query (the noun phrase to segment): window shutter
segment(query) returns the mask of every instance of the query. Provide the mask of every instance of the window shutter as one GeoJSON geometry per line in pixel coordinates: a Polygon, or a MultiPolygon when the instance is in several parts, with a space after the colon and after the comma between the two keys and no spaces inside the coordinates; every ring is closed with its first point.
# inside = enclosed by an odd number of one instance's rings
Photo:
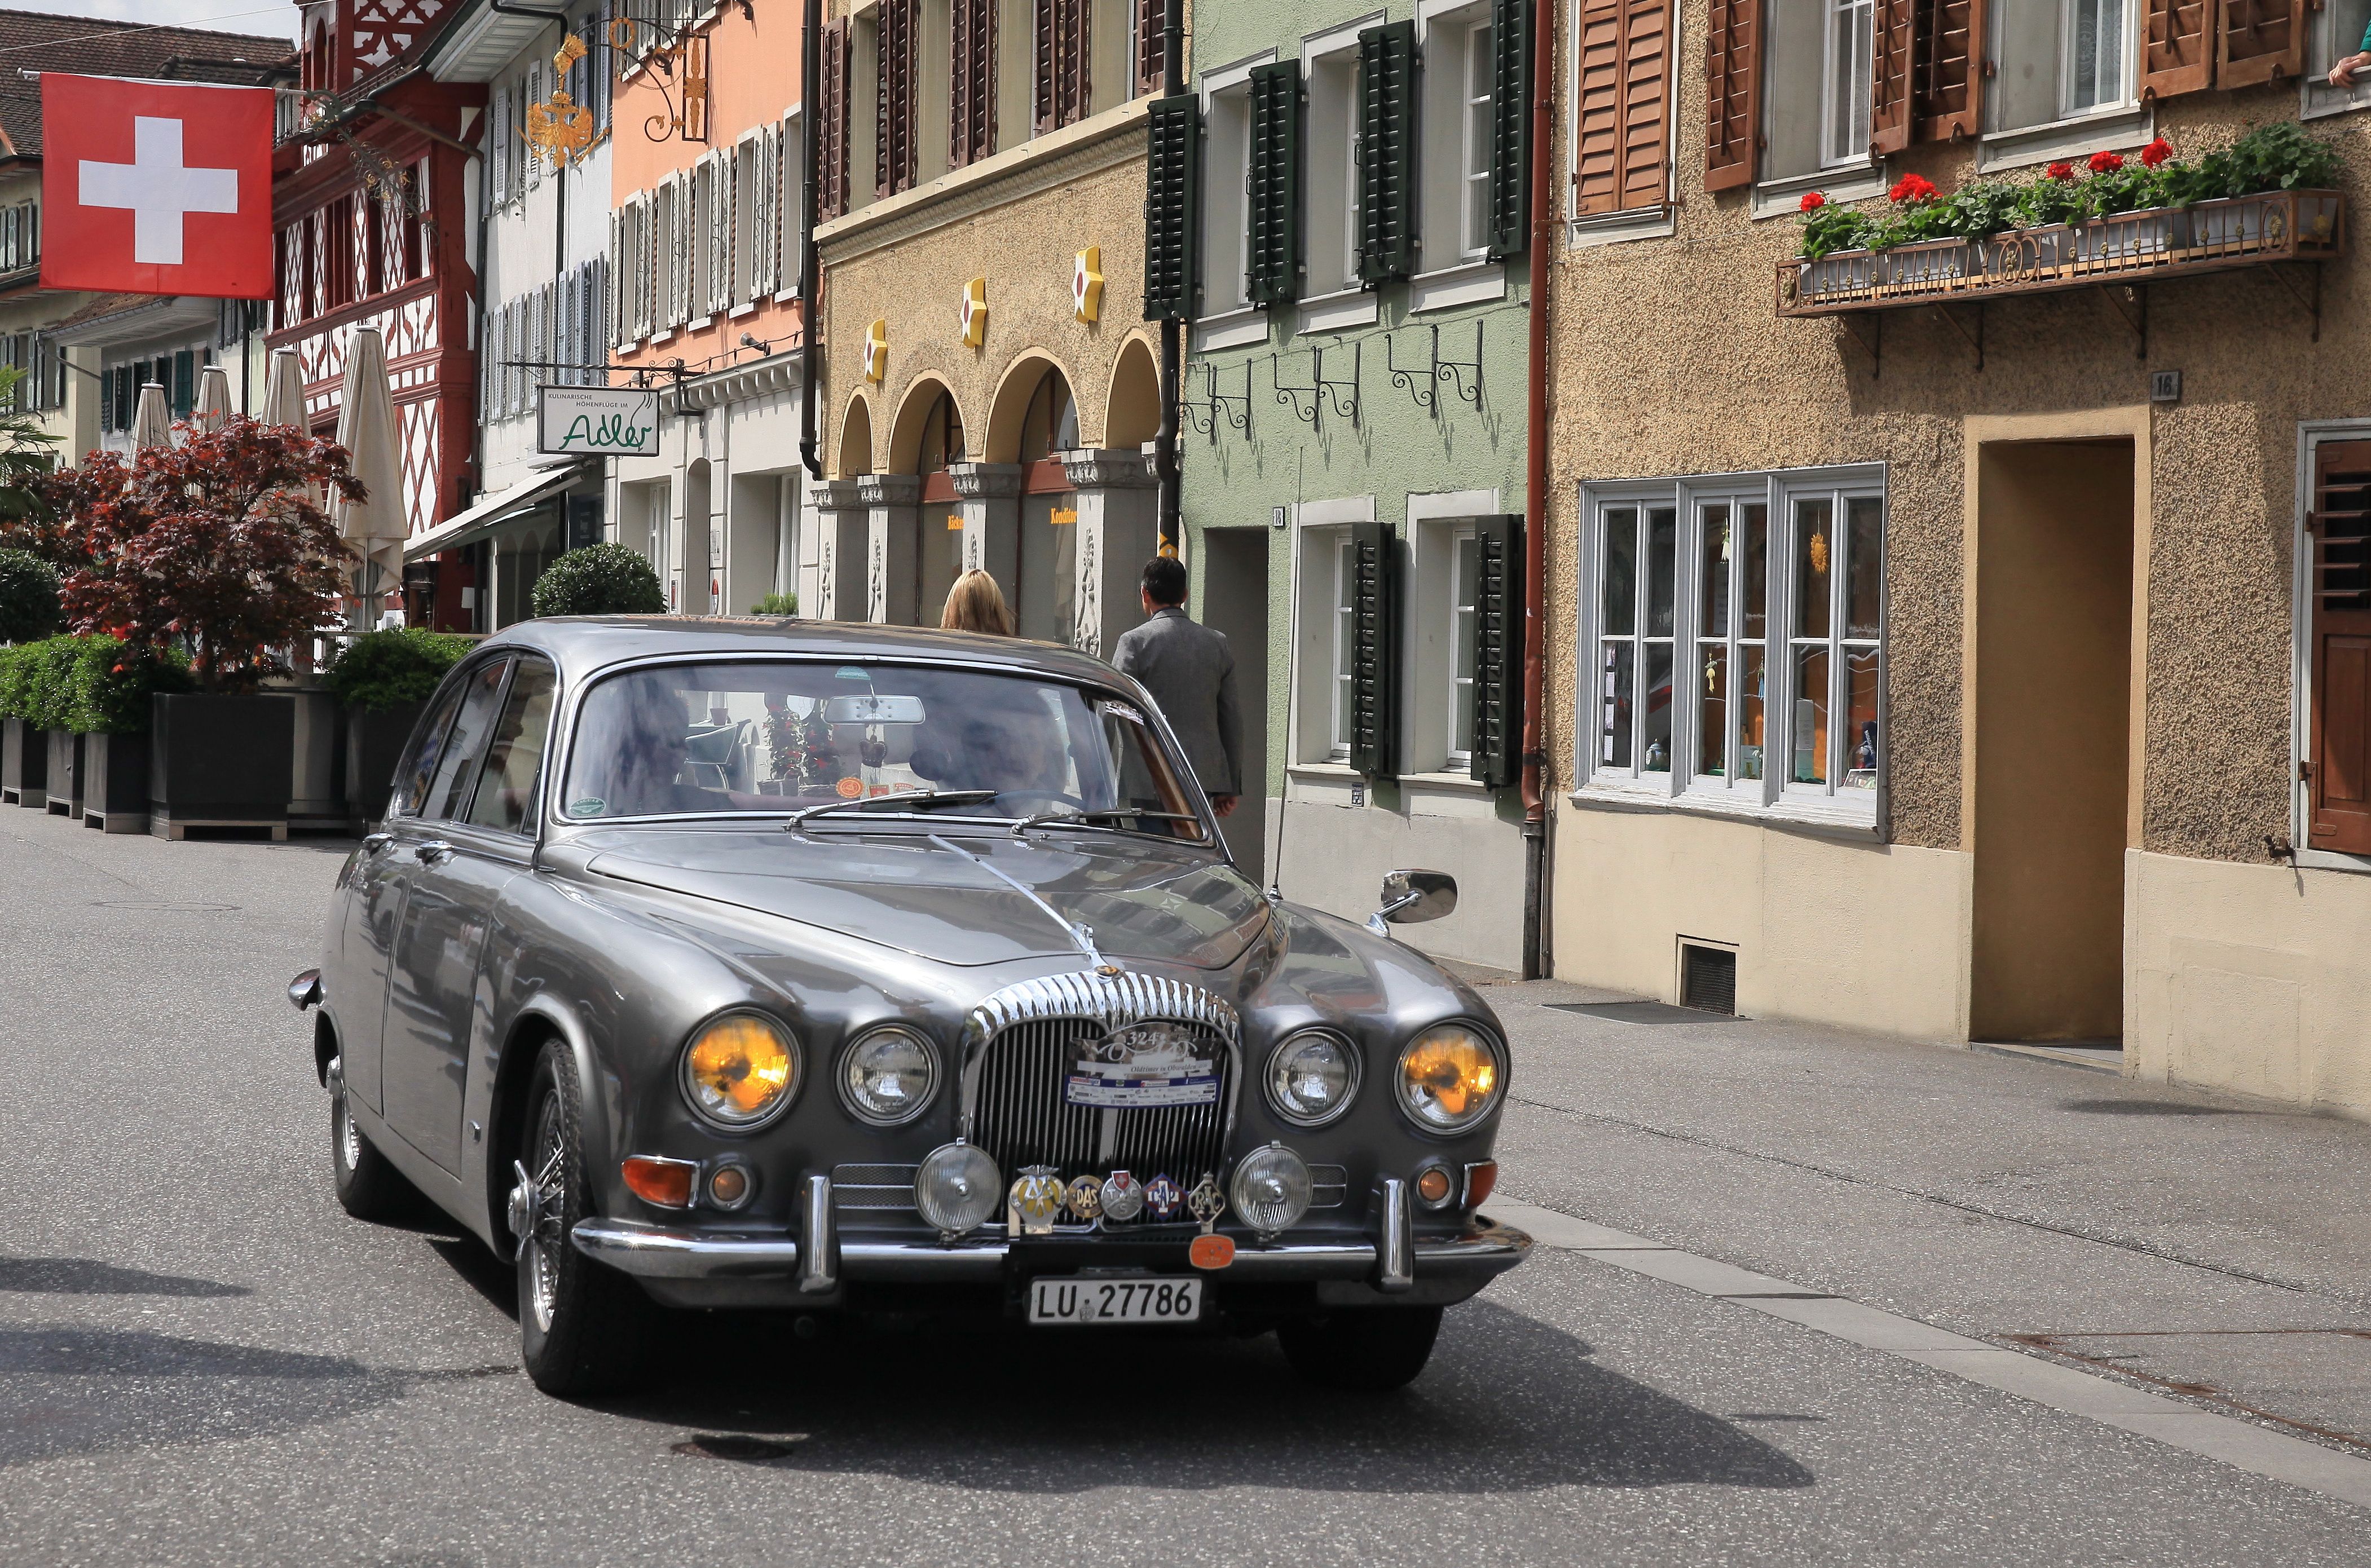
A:
{"type": "Polygon", "coordinates": [[[1144,318],[1150,320],[1184,320],[1193,316],[1195,306],[1200,137],[1198,100],[1189,93],[1156,99],[1149,114],[1148,192],[1146,202],[1144,318]]]}
{"type": "Polygon", "coordinates": [[[491,121],[486,134],[490,144],[488,179],[491,204],[500,205],[507,202],[509,195],[509,156],[511,144],[508,88],[496,87],[490,110],[491,121]]]}
{"type": "Polygon", "coordinates": [[[1156,91],[1162,84],[1164,70],[1165,26],[1165,6],[1162,0],[1135,0],[1135,22],[1137,36],[1134,66],[1136,92],[1140,95],[1156,91]]]}
{"type": "Polygon", "coordinates": [[[1513,784],[1519,771],[1522,724],[1521,690],[1524,626],[1521,514],[1478,518],[1475,528],[1477,563],[1472,651],[1474,727],[1468,740],[1470,777],[1497,789],[1513,784]]]}
{"type": "Polygon", "coordinates": [[[1398,21],[1363,29],[1359,35],[1361,83],[1360,191],[1362,228],[1359,273],[1362,283],[1371,286],[1407,277],[1415,264],[1414,179],[1417,144],[1416,57],[1413,22],[1398,21]]]}
{"type": "Polygon", "coordinates": [[[1913,127],[1913,90],[1922,0],[1875,0],[1873,21],[1871,105],[1868,146],[1872,156],[1899,153],[1910,144],[1913,127]]]}
{"type": "Polygon", "coordinates": [[[1088,25],[1089,0],[1036,0],[1034,9],[1035,127],[1041,133],[1073,122],[1084,116],[1090,88],[1088,25]]]}
{"type": "MultiPolygon", "coordinates": [[[[1584,0],[1579,17],[1579,143],[1573,179],[1575,215],[1660,206],[1665,202],[1670,19],[1668,0],[1584,0]]],[[[1716,15],[1726,0],[1713,0],[1716,15]]]]}
{"type": "Polygon", "coordinates": [[[949,163],[957,168],[989,156],[994,151],[996,90],[994,0],[951,0],[951,85],[949,163]]]}
{"type": "Polygon", "coordinates": [[[1352,640],[1350,680],[1350,767],[1372,780],[1396,778],[1396,732],[1397,597],[1396,542],[1387,524],[1363,523],[1352,525],[1352,640]]]}
{"type": "Polygon", "coordinates": [[[1498,260],[1521,254],[1526,247],[1530,222],[1528,135],[1531,119],[1531,6],[1528,0],[1492,0],[1492,156],[1489,187],[1490,218],[1489,255],[1498,260]]]}
{"type": "Polygon", "coordinates": [[[849,24],[844,17],[828,25],[823,37],[821,121],[815,140],[819,218],[826,220],[843,215],[848,208],[850,175],[849,163],[849,24]]]}
{"type": "Polygon", "coordinates": [[[1249,83],[1250,133],[1248,209],[1249,294],[1253,304],[1289,303],[1298,298],[1300,263],[1298,177],[1298,136],[1301,96],[1299,62],[1295,59],[1253,68],[1249,83]]]}
{"type": "Polygon", "coordinates": [[[915,78],[917,0],[883,0],[879,33],[880,59],[876,99],[876,195],[884,197],[912,188],[917,171],[915,78]]]}
{"type": "Polygon", "coordinates": [[[2204,89],[2212,85],[2216,43],[2210,25],[2216,13],[2216,0],[2144,0],[2142,76],[2139,95],[2144,101],[2204,89]]]}
{"type": "Polygon", "coordinates": [[[1063,67],[1058,78],[1060,119],[1065,125],[1085,118],[1089,111],[1091,94],[1091,0],[1056,0],[1062,34],[1060,52],[1063,67]]]}
{"type": "MultiPolygon", "coordinates": [[[[1758,121],[1760,0],[1709,0],[1707,51],[1708,110],[1706,189],[1709,191],[1752,184],[1758,172],[1759,131],[1758,121]]],[[[1880,0],[1880,6],[1906,6],[1910,0],[1880,0]]]]}
{"type": "Polygon", "coordinates": [[[1911,108],[1915,137],[1927,141],[1955,141],[1976,136],[1980,132],[1984,49],[1987,32],[1986,0],[1922,0],[1918,13],[1911,108]]]}
{"type": "Polygon", "coordinates": [[[750,211],[746,253],[750,263],[746,293],[752,301],[774,291],[777,183],[774,168],[780,153],[775,127],[762,128],[748,151],[750,211]]]}
{"type": "Polygon", "coordinates": [[[2308,844],[2312,848],[2371,855],[2371,441],[2325,442],[2316,448],[2311,543],[2309,656],[2311,674],[2308,844]]]}
{"type": "MultiPolygon", "coordinates": [[[[593,294],[597,313],[591,336],[595,343],[606,343],[615,339],[614,306],[611,292],[615,264],[609,257],[595,259],[593,265],[596,281],[593,294]]],[[[605,352],[599,356],[600,363],[586,373],[587,385],[605,386],[610,382],[605,352]]]]}
{"type": "MultiPolygon", "coordinates": [[[[631,210],[630,205],[613,211],[609,224],[609,244],[607,255],[617,262],[608,272],[612,289],[626,274],[623,248],[631,210]]],[[[607,347],[613,352],[620,346],[623,340],[618,335],[622,329],[624,314],[615,297],[606,300],[611,330],[605,340],[607,347]]]]}
{"type": "Polygon", "coordinates": [[[2308,25],[2307,0],[2220,0],[2215,86],[2227,89],[2298,75],[2302,67],[2304,43],[2308,25]]]}

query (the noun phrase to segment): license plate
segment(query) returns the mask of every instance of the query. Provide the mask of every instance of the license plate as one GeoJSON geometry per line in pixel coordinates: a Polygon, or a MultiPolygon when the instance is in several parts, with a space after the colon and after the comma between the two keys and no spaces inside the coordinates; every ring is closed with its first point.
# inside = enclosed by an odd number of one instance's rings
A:
{"type": "Polygon", "coordinates": [[[1198,1320],[1204,1280],[1191,1277],[1089,1277],[1040,1278],[1032,1282],[1029,1320],[1032,1323],[1095,1325],[1194,1322],[1198,1320]]]}

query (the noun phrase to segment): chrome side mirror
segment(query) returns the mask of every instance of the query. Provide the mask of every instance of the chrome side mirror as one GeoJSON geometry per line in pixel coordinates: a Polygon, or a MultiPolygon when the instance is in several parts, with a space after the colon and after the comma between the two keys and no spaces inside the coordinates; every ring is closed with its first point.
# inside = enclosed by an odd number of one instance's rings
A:
{"type": "Polygon", "coordinates": [[[1389,925],[1424,922],[1440,918],[1454,912],[1458,897],[1455,878],[1448,873],[1424,870],[1395,870],[1383,876],[1380,895],[1381,907],[1366,921],[1367,928],[1377,935],[1389,936],[1389,925]]]}

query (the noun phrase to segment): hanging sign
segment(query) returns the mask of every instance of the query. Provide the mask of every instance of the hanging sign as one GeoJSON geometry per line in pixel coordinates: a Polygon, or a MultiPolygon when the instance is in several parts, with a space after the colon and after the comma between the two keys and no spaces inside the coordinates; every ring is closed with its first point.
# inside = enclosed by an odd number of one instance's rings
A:
{"type": "Polygon", "coordinates": [[[656,456],[658,453],[658,389],[549,386],[538,387],[538,453],[558,455],[656,456]]]}

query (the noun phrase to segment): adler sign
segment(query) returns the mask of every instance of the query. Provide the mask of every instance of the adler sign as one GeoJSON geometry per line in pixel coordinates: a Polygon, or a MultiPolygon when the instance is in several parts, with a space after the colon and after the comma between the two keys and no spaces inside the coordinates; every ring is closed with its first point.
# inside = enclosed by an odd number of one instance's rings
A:
{"type": "Polygon", "coordinates": [[[591,387],[550,386],[538,388],[538,452],[545,454],[578,455],[658,455],[658,389],[591,387]]]}

